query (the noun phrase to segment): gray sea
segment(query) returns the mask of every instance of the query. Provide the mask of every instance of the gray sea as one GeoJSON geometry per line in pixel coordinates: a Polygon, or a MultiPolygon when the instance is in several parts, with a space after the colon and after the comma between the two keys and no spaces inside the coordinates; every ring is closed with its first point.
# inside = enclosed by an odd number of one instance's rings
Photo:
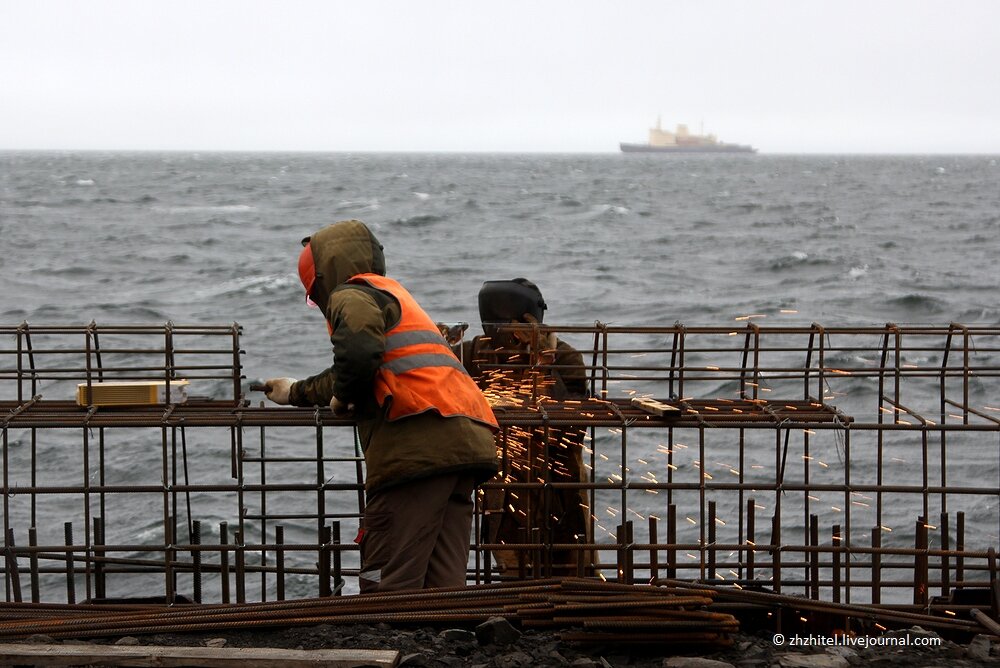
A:
{"type": "MultiPolygon", "coordinates": [[[[403,282],[435,320],[473,322],[470,334],[478,332],[477,293],[483,280],[528,277],[541,287],[549,306],[545,322],[556,324],[673,325],[728,325],[744,314],[768,315],[766,324],[881,325],[885,323],[1000,324],[1000,156],[585,155],[2,152],[0,164],[0,322],[44,324],[127,323],[242,324],[247,377],[306,376],[329,365],[329,345],[320,314],[306,306],[295,270],[302,237],[333,221],[355,217],[369,224],[384,244],[389,275],[403,282]]],[[[996,533],[995,504],[982,513],[996,533]]]]}
{"type": "Polygon", "coordinates": [[[331,222],[354,217],[369,223],[385,246],[389,274],[407,286],[435,319],[477,322],[476,295],[483,280],[527,276],[541,287],[549,305],[549,323],[723,324],[742,314],[798,310],[781,322],[844,324],[1000,322],[1000,167],[997,156],[732,156],[191,153],[0,153],[0,320],[31,323],[238,322],[244,325],[249,375],[306,374],[327,354],[317,313],[303,306],[295,270],[300,238],[331,222]]]}

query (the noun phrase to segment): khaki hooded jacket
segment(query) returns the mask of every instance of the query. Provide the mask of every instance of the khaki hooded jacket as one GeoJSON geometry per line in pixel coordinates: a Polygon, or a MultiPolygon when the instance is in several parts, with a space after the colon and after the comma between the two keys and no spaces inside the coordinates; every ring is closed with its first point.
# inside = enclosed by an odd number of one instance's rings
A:
{"type": "Polygon", "coordinates": [[[396,298],[373,287],[346,282],[353,276],[365,273],[385,274],[385,263],[381,243],[361,221],[349,220],[326,226],[309,239],[317,278],[310,295],[332,327],[333,365],[322,372],[293,384],[290,393],[291,404],[299,406],[327,406],[334,395],[345,404],[353,404],[367,467],[366,492],[370,496],[386,488],[435,475],[470,471],[480,483],[494,476],[499,468],[494,435],[489,428],[466,417],[444,417],[432,411],[392,421],[387,419],[387,407],[380,407],[375,400],[374,382],[386,345],[385,333],[399,322],[402,312],[396,298]]]}

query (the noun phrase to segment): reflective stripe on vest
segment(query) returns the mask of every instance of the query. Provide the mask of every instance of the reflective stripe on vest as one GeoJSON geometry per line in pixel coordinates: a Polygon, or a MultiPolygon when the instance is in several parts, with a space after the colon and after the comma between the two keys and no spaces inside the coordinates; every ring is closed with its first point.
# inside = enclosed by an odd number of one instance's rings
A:
{"type": "Polygon", "coordinates": [[[400,322],[385,332],[386,344],[383,359],[375,378],[375,393],[380,407],[389,402],[388,419],[393,420],[433,410],[446,417],[465,416],[494,428],[498,428],[493,412],[481,391],[454,354],[435,324],[414,299],[398,282],[376,274],[359,274],[348,279],[350,283],[367,285],[391,295],[399,302],[401,309],[400,322]]]}

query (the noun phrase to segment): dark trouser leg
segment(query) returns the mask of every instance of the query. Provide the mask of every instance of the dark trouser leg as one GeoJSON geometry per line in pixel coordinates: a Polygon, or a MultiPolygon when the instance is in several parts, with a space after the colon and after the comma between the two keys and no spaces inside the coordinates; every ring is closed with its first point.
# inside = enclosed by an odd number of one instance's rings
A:
{"type": "Polygon", "coordinates": [[[435,544],[428,566],[425,587],[459,587],[465,585],[470,546],[470,537],[474,507],[472,496],[475,487],[474,479],[470,474],[457,477],[451,494],[448,499],[438,539],[435,544]]]}
{"type": "Polygon", "coordinates": [[[449,474],[423,479],[380,492],[370,499],[365,510],[360,583],[362,593],[422,588],[447,585],[436,584],[445,581],[464,585],[472,516],[471,493],[474,486],[472,476],[463,474],[449,474]],[[464,505],[456,500],[464,493],[464,505]]]}

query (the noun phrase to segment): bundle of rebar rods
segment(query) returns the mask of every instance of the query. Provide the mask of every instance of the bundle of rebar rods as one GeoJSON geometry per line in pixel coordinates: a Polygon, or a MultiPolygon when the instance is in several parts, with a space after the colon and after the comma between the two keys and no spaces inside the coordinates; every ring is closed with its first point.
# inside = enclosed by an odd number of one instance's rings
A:
{"type": "Polygon", "coordinates": [[[616,585],[597,580],[567,579],[506,583],[442,589],[306,599],[238,605],[117,606],[111,608],[95,605],[61,606],[24,603],[0,604],[0,639],[11,640],[42,634],[54,638],[76,638],[163,633],[200,632],[333,624],[476,624],[498,616],[526,628],[560,630],[563,641],[728,644],[730,634],[738,630],[738,621],[731,615],[704,611],[713,599],[711,592],[691,594],[672,587],[616,585]]]}
{"type": "MultiPolygon", "coordinates": [[[[906,626],[918,626],[940,630],[974,634],[993,630],[986,622],[979,622],[955,617],[931,615],[891,606],[839,603],[778,594],[770,592],[741,589],[725,586],[689,583],[675,580],[658,580],[663,585],[672,589],[678,596],[691,595],[709,595],[716,603],[716,610],[728,603],[745,606],[763,606],[776,610],[781,609],[799,614],[821,613],[830,616],[869,622],[883,628],[887,625],[906,626]]],[[[729,610],[735,609],[727,606],[729,610]]]]}

